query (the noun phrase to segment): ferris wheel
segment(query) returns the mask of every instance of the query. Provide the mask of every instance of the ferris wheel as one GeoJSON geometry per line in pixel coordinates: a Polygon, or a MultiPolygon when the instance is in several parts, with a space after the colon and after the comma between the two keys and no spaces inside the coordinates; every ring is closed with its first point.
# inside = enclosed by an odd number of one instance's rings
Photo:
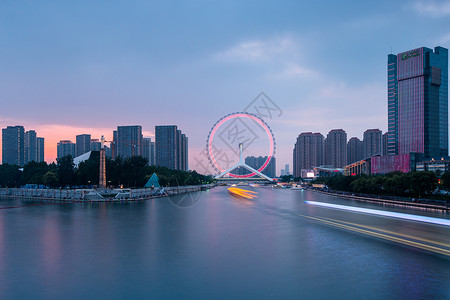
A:
{"type": "Polygon", "coordinates": [[[273,179],[261,173],[270,163],[275,153],[275,139],[271,129],[264,120],[254,114],[245,112],[238,112],[226,115],[214,124],[208,135],[206,148],[208,157],[211,164],[219,174],[215,177],[218,179],[228,176],[232,178],[238,178],[243,179],[258,176],[273,182],[273,179]],[[264,158],[263,162],[257,169],[245,164],[243,154],[244,150],[247,153],[251,152],[264,158]],[[246,169],[251,173],[247,174],[237,174],[232,172],[240,168],[246,169]],[[237,163],[233,164],[230,168],[229,164],[234,161],[229,159],[229,155],[239,159],[237,163]]]}

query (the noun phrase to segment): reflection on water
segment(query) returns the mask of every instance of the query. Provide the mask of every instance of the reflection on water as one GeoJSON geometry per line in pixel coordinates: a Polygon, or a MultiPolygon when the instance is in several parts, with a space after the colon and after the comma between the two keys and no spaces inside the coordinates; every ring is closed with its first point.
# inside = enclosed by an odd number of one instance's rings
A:
{"type": "MultiPolygon", "coordinates": [[[[326,225],[299,215],[364,225],[433,240],[449,244],[450,231],[444,227],[307,205],[303,201],[319,201],[379,209],[375,204],[353,202],[308,191],[274,190],[262,187],[251,189],[258,192],[258,199],[235,198],[225,188],[219,187],[199,194],[194,206],[180,208],[174,205],[182,195],[129,204],[84,204],[31,206],[0,210],[0,298],[60,299],[127,298],[275,298],[320,298],[324,299],[339,298],[372,299],[389,298],[444,298],[448,296],[450,283],[449,258],[439,255],[326,225]]],[[[0,203],[1,207],[19,206],[37,203],[3,199],[0,203]]],[[[428,216],[449,218],[448,216],[424,212],[428,216]]]]}

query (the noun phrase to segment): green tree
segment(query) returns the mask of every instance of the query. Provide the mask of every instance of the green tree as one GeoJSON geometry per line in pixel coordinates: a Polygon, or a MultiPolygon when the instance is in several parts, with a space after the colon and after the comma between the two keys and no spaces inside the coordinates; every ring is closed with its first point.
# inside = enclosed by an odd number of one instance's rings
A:
{"type": "Polygon", "coordinates": [[[23,180],[24,184],[43,184],[43,177],[49,170],[49,168],[46,162],[38,162],[32,161],[30,162],[24,166],[23,176],[23,180]]]}
{"type": "Polygon", "coordinates": [[[48,186],[49,187],[54,187],[58,186],[59,182],[59,180],[57,175],[58,174],[52,171],[48,171],[43,177],[43,181],[44,185],[48,186]]]}
{"type": "Polygon", "coordinates": [[[95,151],[90,153],[91,154],[88,160],[79,163],[78,167],[76,171],[77,183],[80,185],[98,185],[99,181],[99,176],[100,156],[99,152],[95,151]]]}
{"type": "Polygon", "coordinates": [[[386,177],[387,179],[384,186],[385,190],[388,194],[391,194],[399,196],[404,196],[406,195],[409,188],[408,177],[403,173],[397,173],[399,174],[394,174],[392,177],[387,175],[386,177]]]}
{"type": "Polygon", "coordinates": [[[437,186],[437,177],[435,173],[431,171],[422,171],[418,172],[413,172],[408,174],[409,190],[410,194],[414,196],[423,196],[427,194],[431,194],[435,190],[437,186]]]}
{"type": "Polygon", "coordinates": [[[74,165],[72,156],[68,155],[57,159],[57,173],[59,181],[60,186],[62,187],[69,186],[76,184],[76,175],[74,169],[74,165]]]}
{"type": "Polygon", "coordinates": [[[442,187],[446,189],[450,189],[450,171],[447,171],[441,175],[441,183],[442,187]]]}
{"type": "Polygon", "coordinates": [[[2,164],[4,165],[0,165],[0,186],[7,187],[18,187],[22,185],[22,171],[18,170],[21,168],[17,165],[2,164]]]}

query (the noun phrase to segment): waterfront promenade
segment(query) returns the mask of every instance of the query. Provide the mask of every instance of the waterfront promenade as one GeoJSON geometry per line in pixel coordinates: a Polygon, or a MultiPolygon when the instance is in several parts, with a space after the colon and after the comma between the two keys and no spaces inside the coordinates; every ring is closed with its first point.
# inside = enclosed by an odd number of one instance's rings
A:
{"type": "Polygon", "coordinates": [[[211,184],[206,185],[184,186],[155,188],[127,189],[41,189],[19,188],[0,188],[0,197],[4,198],[23,199],[30,199],[43,201],[64,202],[113,202],[136,201],[141,201],[159,197],[167,196],[200,191],[215,187],[211,184]]]}

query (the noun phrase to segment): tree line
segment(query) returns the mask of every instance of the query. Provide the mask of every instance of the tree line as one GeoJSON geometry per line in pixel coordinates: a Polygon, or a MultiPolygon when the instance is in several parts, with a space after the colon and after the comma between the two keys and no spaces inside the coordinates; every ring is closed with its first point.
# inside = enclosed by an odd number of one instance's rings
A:
{"type": "Polygon", "coordinates": [[[420,171],[407,173],[395,172],[383,175],[368,175],[346,176],[340,175],[329,177],[322,177],[315,180],[314,183],[324,183],[330,188],[336,190],[359,193],[376,194],[385,195],[404,196],[419,197],[429,195],[439,186],[446,189],[450,189],[450,172],[446,172],[441,175],[431,171],[420,171]]]}
{"type": "MultiPolygon", "coordinates": [[[[99,152],[92,152],[89,159],[80,163],[76,169],[73,161],[73,157],[67,156],[57,159],[56,163],[37,162],[33,161],[25,165],[23,169],[16,165],[12,165],[6,164],[0,165],[0,187],[20,187],[27,184],[42,185],[53,188],[58,187],[81,187],[94,186],[99,184],[99,152]]],[[[145,158],[138,156],[135,156],[124,159],[119,157],[114,160],[106,157],[106,174],[107,186],[120,187],[143,187],[149,179],[153,173],[157,174],[161,186],[171,186],[194,185],[209,183],[213,182],[213,177],[200,174],[195,171],[188,171],[172,170],[165,167],[153,166],[148,166],[145,158]]]]}

